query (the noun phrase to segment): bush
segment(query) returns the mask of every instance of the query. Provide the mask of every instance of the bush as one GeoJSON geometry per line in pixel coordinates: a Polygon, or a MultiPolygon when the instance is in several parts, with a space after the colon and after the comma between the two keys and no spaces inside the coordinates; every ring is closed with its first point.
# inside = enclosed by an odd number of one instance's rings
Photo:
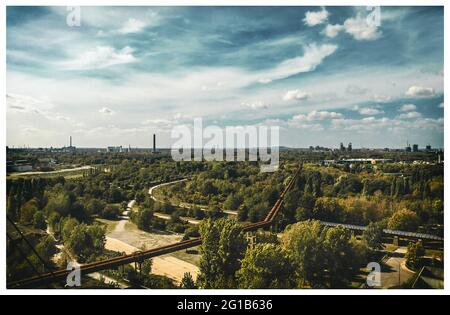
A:
{"type": "Polygon", "coordinates": [[[112,220],[117,219],[117,218],[120,214],[120,208],[116,206],[112,205],[107,205],[106,208],[105,206],[101,212],[101,216],[102,218],[112,220]]]}

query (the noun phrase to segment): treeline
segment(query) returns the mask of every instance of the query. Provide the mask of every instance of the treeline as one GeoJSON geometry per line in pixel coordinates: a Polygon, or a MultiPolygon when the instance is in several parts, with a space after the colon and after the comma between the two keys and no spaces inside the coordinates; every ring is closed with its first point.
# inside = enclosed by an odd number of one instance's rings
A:
{"type": "MultiPolygon", "coordinates": [[[[57,241],[64,245],[64,255],[60,257],[62,262],[74,259],[80,262],[87,262],[101,259],[106,253],[104,249],[105,241],[105,228],[95,223],[94,218],[116,219],[126,208],[128,200],[144,198],[148,195],[147,189],[154,183],[177,179],[197,170],[201,164],[176,163],[166,159],[160,159],[149,165],[144,161],[137,160],[133,161],[125,160],[121,163],[112,167],[105,167],[106,171],[92,173],[88,176],[69,180],[59,177],[43,178],[39,177],[7,179],[7,213],[9,218],[20,225],[20,229],[37,229],[45,232],[30,233],[30,238],[35,246],[46,249],[40,254],[48,260],[50,265],[54,265],[50,258],[57,252],[55,246],[57,241]],[[50,236],[46,236],[45,231],[50,231],[50,236]]],[[[8,264],[10,277],[21,278],[36,272],[24,259],[15,243],[9,240],[8,264]]],[[[184,226],[183,222],[178,222],[174,216],[172,227],[174,231],[184,232],[185,228],[181,230],[178,226],[184,226]]],[[[30,250],[25,248],[20,248],[32,261],[37,259],[30,250]]],[[[166,223],[161,219],[160,224],[166,223]]]]}
{"type": "Polygon", "coordinates": [[[304,221],[289,226],[283,234],[280,240],[263,232],[256,232],[256,242],[249,243],[242,230],[242,226],[232,220],[223,218],[215,221],[211,220],[204,220],[200,226],[200,233],[202,237],[200,271],[196,285],[201,288],[210,289],[226,289],[231,288],[254,289],[326,288],[349,288],[361,269],[372,259],[376,249],[380,244],[381,240],[371,235],[364,236],[362,241],[357,241],[350,231],[341,227],[331,228],[324,227],[317,221],[304,221]]]}
{"type": "Polygon", "coordinates": [[[284,187],[286,179],[290,174],[284,170],[273,173],[261,173],[258,164],[254,163],[227,163],[208,163],[205,170],[188,181],[179,183],[162,188],[163,193],[167,201],[173,200],[191,204],[205,206],[212,211],[219,209],[218,211],[228,210],[237,211],[240,221],[247,221],[256,222],[262,220],[266,215],[269,210],[279,197],[280,193],[284,187]]]}
{"type": "MultiPolygon", "coordinates": [[[[387,174],[382,171],[353,173],[336,168],[306,164],[292,190],[286,196],[281,217],[281,226],[304,220],[313,219],[342,223],[366,225],[372,222],[383,221],[386,227],[402,230],[417,231],[420,225],[425,232],[437,224],[443,224],[443,167],[439,165],[422,165],[400,164],[396,166],[396,174],[387,174]]],[[[209,164],[207,169],[189,181],[169,186],[163,188],[163,194],[167,201],[173,200],[195,204],[201,204],[226,210],[236,210],[240,221],[261,221],[278,198],[290,173],[285,170],[270,174],[261,174],[256,166],[249,163],[230,165],[226,163],[209,164]]]]}

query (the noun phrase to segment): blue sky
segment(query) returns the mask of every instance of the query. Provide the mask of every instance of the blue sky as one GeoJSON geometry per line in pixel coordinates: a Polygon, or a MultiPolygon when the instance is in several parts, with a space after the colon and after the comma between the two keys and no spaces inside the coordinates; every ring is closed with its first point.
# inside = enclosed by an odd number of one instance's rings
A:
{"type": "Polygon", "coordinates": [[[337,147],[340,142],[352,142],[354,147],[403,147],[407,142],[443,148],[443,7],[381,7],[379,26],[367,22],[370,12],[366,7],[81,7],[81,27],[69,27],[66,22],[67,7],[7,7],[7,144],[11,146],[61,146],[67,144],[69,135],[73,136],[75,145],[82,147],[101,147],[112,145],[147,147],[151,145],[151,134],[157,133],[160,146],[171,146],[170,131],[175,125],[192,124],[194,117],[202,117],[205,125],[233,126],[238,125],[276,125],[281,127],[280,138],[281,145],[296,147],[315,145],[337,147]]]}

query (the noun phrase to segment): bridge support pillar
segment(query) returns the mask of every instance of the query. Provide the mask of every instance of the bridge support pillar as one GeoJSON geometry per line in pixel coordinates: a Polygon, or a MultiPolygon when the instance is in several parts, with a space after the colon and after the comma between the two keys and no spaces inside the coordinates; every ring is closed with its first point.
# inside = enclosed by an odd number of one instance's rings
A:
{"type": "Polygon", "coordinates": [[[399,246],[399,237],[398,236],[394,236],[393,241],[393,245],[398,246],[399,246]]]}

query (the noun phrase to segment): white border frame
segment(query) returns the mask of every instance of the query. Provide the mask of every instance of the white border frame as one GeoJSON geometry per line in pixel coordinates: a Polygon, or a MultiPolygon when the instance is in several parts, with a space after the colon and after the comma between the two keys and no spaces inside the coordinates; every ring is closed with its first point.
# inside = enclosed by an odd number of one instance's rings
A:
{"type": "MultiPolygon", "coordinates": [[[[446,2],[437,0],[426,1],[384,0],[374,1],[370,0],[364,1],[348,0],[343,2],[336,0],[321,1],[265,0],[230,0],[226,2],[217,0],[165,0],[143,0],[139,1],[133,0],[110,0],[106,1],[95,0],[62,1],[52,0],[30,1],[16,0],[7,0],[1,5],[0,20],[4,22],[0,27],[2,33],[0,54],[2,61],[0,66],[2,83],[2,92],[6,98],[6,6],[20,5],[41,6],[63,6],[70,5],[93,6],[226,6],[353,6],[379,5],[384,6],[444,6],[444,57],[448,47],[448,38],[450,33],[447,10],[446,2]]],[[[170,290],[102,290],[84,289],[76,290],[50,289],[10,290],[6,289],[6,234],[3,230],[6,226],[6,215],[0,215],[0,223],[2,231],[0,235],[0,293],[8,295],[18,294],[23,295],[32,295],[36,294],[49,295],[167,295],[180,296],[180,301],[185,296],[213,295],[218,296],[235,296],[235,298],[245,295],[251,296],[266,295],[390,295],[442,295],[450,293],[448,272],[444,272],[444,283],[447,289],[439,290],[375,290],[353,289],[354,290],[324,289],[315,290],[307,289],[285,290],[170,290]]],[[[0,131],[1,135],[1,142],[0,157],[2,164],[0,172],[1,180],[0,205],[3,210],[6,204],[6,104],[2,102],[1,121],[3,126],[0,131]]],[[[446,214],[444,218],[445,234],[450,227],[450,208],[444,200],[444,207],[446,214]]],[[[444,168],[445,176],[444,180],[445,200],[450,182],[449,177],[449,165],[445,164],[444,168]]],[[[445,121],[446,106],[444,106],[444,148],[449,146],[449,138],[445,136],[450,127],[445,121]]],[[[449,247],[447,242],[444,242],[444,262],[449,260],[449,247]]],[[[444,80],[444,93],[449,90],[448,83],[444,80]]],[[[444,73],[447,73],[447,66],[444,58],[444,73]]],[[[443,268],[448,271],[447,262],[443,268]]]]}

